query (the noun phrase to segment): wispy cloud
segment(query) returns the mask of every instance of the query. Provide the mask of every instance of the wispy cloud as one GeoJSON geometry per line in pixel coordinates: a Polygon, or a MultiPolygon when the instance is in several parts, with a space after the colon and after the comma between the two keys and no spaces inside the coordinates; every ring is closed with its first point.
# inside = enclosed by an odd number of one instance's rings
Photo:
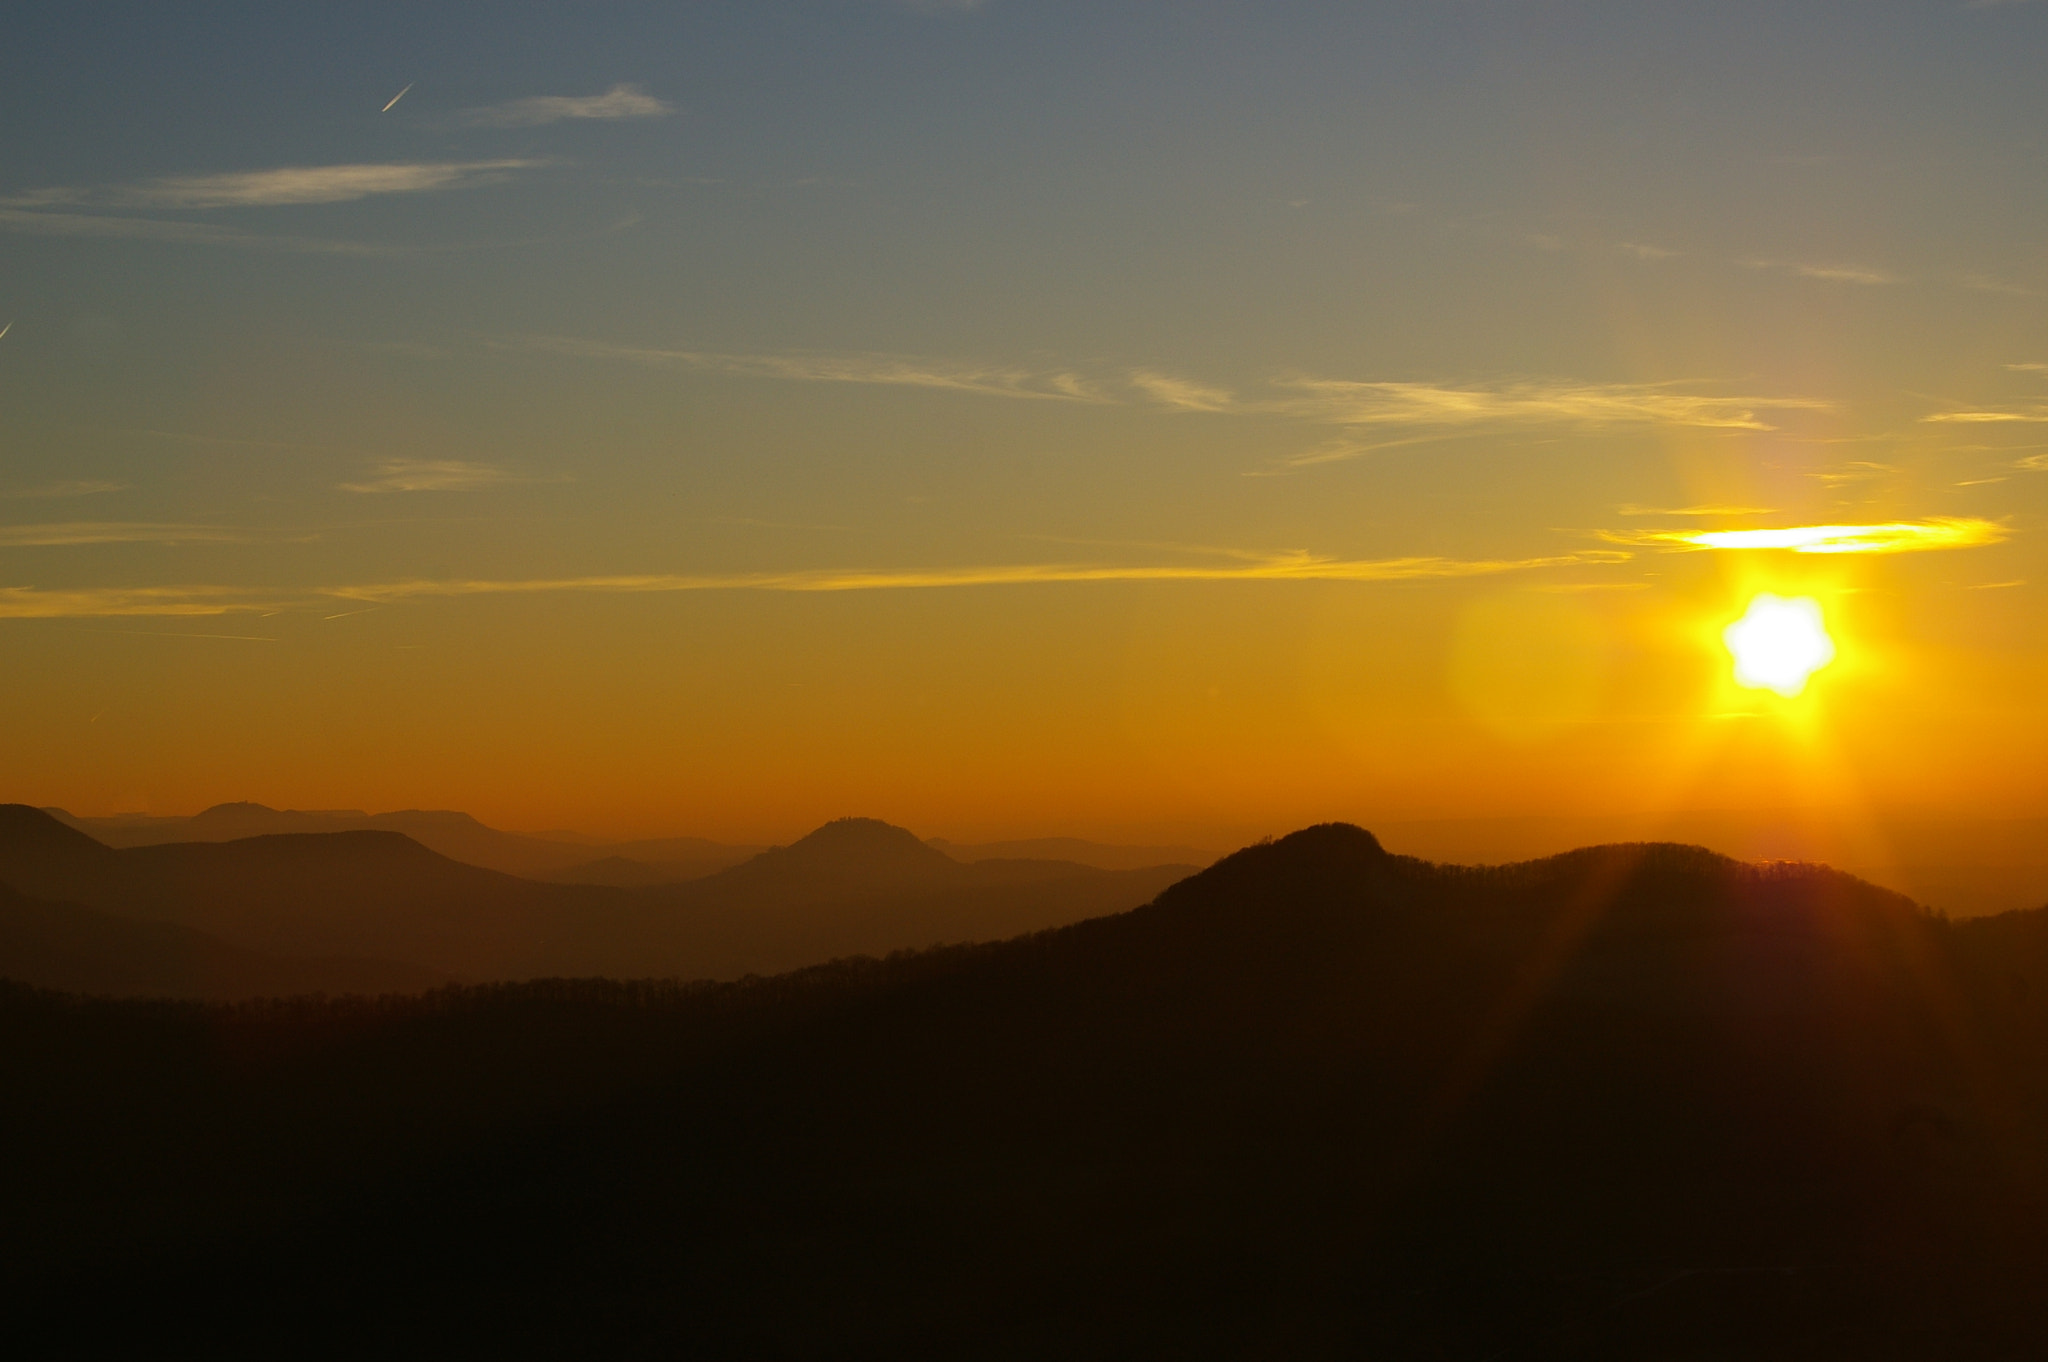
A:
{"type": "Polygon", "coordinates": [[[1802,399],[1707,395],[1668,384],[1598,384],[1522,381],[1491,385],[1450,386],[1417,382],[1365,382],[1304,378],[1283,379],[1278,386],[1295,394],[1270,404],[1272,410],[1334,424],[1427,427],[1459,427],[1489,425],[1565,424],[1586,427],[1653,425],[1722,429],[1771,430],[1757,412],[1772,409],[1825,409],[1825,403],[1802,399]]]}
{"type": "Polygon", "coordinates": [[[1455,433],[1450,435],[1432,434],[1381,440],[1362,440],[1343,438],[1326,441],[1309,449],[1280,459],[1268,467],[1249,471],[1246,476],[1272,476],[1306,468],[1356,459],[1387,450],[1441,442],[1457,437],[1455,433]]]}
{"type": "Polygon", "coordinates": [[[1619,249],[1641,260],[1648,261],[1655,261],[1673,258],[1681,253],[1674,250],[1646,243],[1622,242],[1618,243],[1619,249]]]}
{"type": "Polygon", "coordinates": [[[1627,559],[1626,553],[1596,551],[1511,560],[1468,560],[1434,557],[1350,560],[1295,553],[1218,564],[1124,565],[1058,563],[956,567],[916,570],[836,570],[700,576],[652,575],[529,580],[418,581],[333,589],[330,594],[350,599],[380,602],[419,597],[584,592],[632,594],[743,590],[811,593],[988,586],[1127,582],[1290,581],[1376,582],[1485,576],[1547,568],[1612,564],[1627,559]]]}
{"type": "Polygon", "coordinates": [[[0,206],[30,210],[75,207],[136,208],[168,211],[325,204],[354,201],[380,195],[420,193],[469,187],[502,179],[508,172],[543,164],[526,158],[481,161],[393,163],[287,167],[207,175],[163,177],[119,186],[43,188],[0,200],[0,206]]]}
{"type": "Polygon", "coordinates": [[[1097,402],[1108,400],[1087,380],[1072,370],[1048,370],[881,354],[748,354],[633,347],[568,338],[532,337],[488,342],[494,349],[535,351],[602,360],[618,360],[651,367],[706,371],[734,376],[799,381],[933,388],[1002,397],[1097,402]]]}
{"type": "Polygon", "coordinates": [[[127,522],[71,522],[67,523],[0,526],[0,547],[38,547],[130,543],[172,546],[189,543],[223,543],[246,542],[252,537],[248,531],[226,527],[191,524],[127,522]]]}
{"type": "Polygon", "coordinates": [[[2008,538],[2007,528],[1995,522],[1971,518],[1935,518],[1926,520],[1859,525],[1818,525],[1769,529],[1611,533],[1604,536],[1612,542],[1713,550],[1777,550],[1808,554],[1882,554],[1977,547],[1999,543],[2008,538]]]}
{"type": "Polygon", "coordinates": [[[1902,282],[1900,277],[1886,270],[1858,264],[1840,263],[1816,263],[1757,258],[1748,258],[1736,262],[1744,268],[1783,273],[1797,277],[1829,282],[1869,286],[1882,286],[1902,282]]]}
{"type": "Polygon", "coordinates": [[[1993,409],[1957,410],[1932,414],[1921,418],[1922,422],[1972,424],[2028,423],[2048,423],[2048,407],[2034,407],[2023,409],[1993,409]]]}
{"type": "Polygon", "coordinates": [[[1873,480],[1897,472],[1893,466],[1881,463],[1866,461],[1851,461],[1832,468],[1813,472],[1806,475],[1814,480],[1830,486],[1835,486],[1873,480]]]}
{"type": "Polygon", "coordinates": [[[48,590],[25,587],[0,587],[0,619],[106,618],[111,617],[213,617],[232,613],[271,608],[246,589],[211,586],[173,586],[145,588],[83,588],[48,590]]]}
{"type": "MultiPolygon", "coordinates": [[[[1564,425],[1585,429],[1636,426],[1667,426],[1735,430],[1773,430],[1761,412],[1827,409],[1829,404],[1811,399],[1705,393],[1692,384],[1609,384],[1518,379],[1487,384],[1341,380],[1290,375],[1245,393],[1152,368],[1091,375],[1074,368],[996,364],[889,354],[738,353],[628,346],[568,337],[530,336],[490,339],[490,347],[778,380],[924,387],[996,396],[1109,404],[1134,403],[1180,412],[1292,418],[1327,425],[1449,432],[1536,425],[1564,425]]],[[[1281,463],[1280,467],[1300,467],[1348,458],[1395,442],[1323,446],[1281,463]]]]}
{"type": "Polygon", "coordinates": [[[2014,467],[2029,471],[2041,471],[2048,472],[2048,453],[2036,453],[2015,461],[2014,467]]]}
{"type": "Polygon", "coordinates": [[[1202,412],[1222,412],[1231,410],[1234,405],[1233,394],[1229,391],[1175,376],[1148,370],[1137,370],[1128,375],[1130,383],[1149,399],[1157,404],[1178,410],[1202,412]]]}
{"type": "Polygon", "coordinates": [[[332,590],[331,594],[349,599],[385,602],[411,598],[509,594],[570,593],[638,594],[744,590],[801,593],[913,590],[994,586],[1155,582],[1284,581],[1378,582],[1487,576],[1548,568],[1610,564],[1627,556],[1597,551],[1519,560],[1464,560],[1430,557],[1350,561],[1298,553],[1213,565],[1020,564],[908,570],[838,570],[699,576],[656,575],[527,580],[416,581],[332,590]]]}
{"type": "Polygon", "coordinates": [[[1661,517],[1727,517],[1772,514],[1773,508],[1717,504],[1709,504],[1672,508],[1647,507],[1633,504],[1624,504],[1616,508],[1619,514],[1632,517],[1652,516],[1661,517]]]}
{"type": "Polygon", "coordinates": [[[17,499],[63,499],[101,494],[124,490],[128,487],[127,483],[104,480],[73,480],[48,483],[0,493],[7,497],[17,499]]]}
{"type": "Polygon", "coordinates": [[[501,104],[467,109],[461,120],[472,127],[532,127],[570,120],[625,120],[661,117],[673,112],[673,107],[630,84],[617,84],[603,94],[588,96],[540,96],[520,99],[501,104]]]}
{"type": "Polygon", "coordinates": [[[2010,297],[2029,298],[2039,296],[2036,290],[1980,273],[1962,275],[1959,281],[1962,287],[1972,291],[2010,297]]]}
{"type": "Polygon", "coordinates": [[[372,493],[470,490],[532,479],[490,465],[472,462],[388,459],[376,463],[373,477],[361,482],[337,484],[341,489],[359,493],[372,493]]]}
{"type": "Polygon", "coordinates": [[[0,587],[0,619],[145,615],[217,615],[308,606],[324,600],[386,605],[408,600],[486,596],[566,594],[668,594],[737,591],[824,593],[1040,585],[1163,582],[1390,582],[1481,577],[1562,568],[1607,566],[1629,560],[1628,551],[1608,549],[1515,559],[1458,559],[1435,556],[1347,559],[1303,553],[1271,554],[1227,553],[1223,562],[1162,564],[1039,563],[905,569],[833,569],[731,574],[642,574],[530,579],[425,579],[321,588],[293,595],[224,586],[56,590],[0,587]]]}

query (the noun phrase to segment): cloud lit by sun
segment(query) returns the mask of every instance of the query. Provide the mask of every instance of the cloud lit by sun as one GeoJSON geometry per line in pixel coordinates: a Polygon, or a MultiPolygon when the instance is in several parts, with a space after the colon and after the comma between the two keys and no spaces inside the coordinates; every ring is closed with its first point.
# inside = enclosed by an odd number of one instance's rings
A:
{"type": "Polygon", "coordinates": [[[1780,550],[1806,554],[1882,554],[1977,547],[2000,543],[2008,537],[2006,526],[1981,518],[1934,518],[1926,520],[1855,525],[1835,524],[1737,530],[1659,532],[1637,535],[1607,535],[1614,542],[1658,544],[1717,550],[1780,550]]]}

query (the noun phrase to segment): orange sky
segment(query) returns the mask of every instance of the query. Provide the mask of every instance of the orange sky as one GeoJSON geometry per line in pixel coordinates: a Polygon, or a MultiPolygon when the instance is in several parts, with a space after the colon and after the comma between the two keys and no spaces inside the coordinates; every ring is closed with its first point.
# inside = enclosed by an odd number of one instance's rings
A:
{"type": "Polygon", "coordinates": [[[276,15],[203,41],[142,9],[92,34],[44,25],[10,45],[0,209],[0,631],[6,798],[88,812],[187,812],[232,798],[296,807],[461,807],[499,826],[774,841],[853,812],[959,840],[1064,833],[1221,846],[1314,821],[1795,806],[1979,816],[2048,815],[2042,508],[2048,485],[2048,150],[2014,130],[2044,126],[2048,6],[1874,7],[1851,44],[1809,15],[1679,10],[1307,6],[1160,24],[1144,6],[792,4],[630,12],[597,26],[536,10],[481,36],[440,15],[276,15]],[[1760,590],[1818,599],[1840,653],[1796,699],[1734,687],[1720,632],[1760,590]]]}

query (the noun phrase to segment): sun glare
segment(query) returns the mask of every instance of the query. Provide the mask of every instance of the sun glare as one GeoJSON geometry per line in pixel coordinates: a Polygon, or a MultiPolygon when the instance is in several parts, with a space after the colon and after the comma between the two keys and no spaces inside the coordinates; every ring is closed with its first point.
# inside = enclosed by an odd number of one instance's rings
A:
{"type": "Polygon", "coordinates": [[[1801,694],[1811,674],[1836,658],[1835,645],[1827,632],[1818,602],[1809,597],[1785,598],[1764,592],[1753,599],[1743,617],[1727,626],[1722,637],[1734,659],[1734,677],[1739,685],[1754,689],[1768,689],[1789,698],[1801,694]]]}

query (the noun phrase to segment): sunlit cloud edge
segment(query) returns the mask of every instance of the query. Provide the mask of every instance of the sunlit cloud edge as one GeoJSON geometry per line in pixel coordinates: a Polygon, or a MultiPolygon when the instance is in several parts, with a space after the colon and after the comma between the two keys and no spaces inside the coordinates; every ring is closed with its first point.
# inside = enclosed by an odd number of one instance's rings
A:
{"type": "Polygon", "coordinates": [[[1603,532],[1602,537],[1610,542],[1644,546],[1723,551],[1787,551],[1805,554],[1883,554],[1973,548],[1999,543],[2009,538],[2009,529],[2000,523],[1980,518],[1944,518],[1859,525],[1836,524],[1756,529],[1703,531],[1603,532]]]}

